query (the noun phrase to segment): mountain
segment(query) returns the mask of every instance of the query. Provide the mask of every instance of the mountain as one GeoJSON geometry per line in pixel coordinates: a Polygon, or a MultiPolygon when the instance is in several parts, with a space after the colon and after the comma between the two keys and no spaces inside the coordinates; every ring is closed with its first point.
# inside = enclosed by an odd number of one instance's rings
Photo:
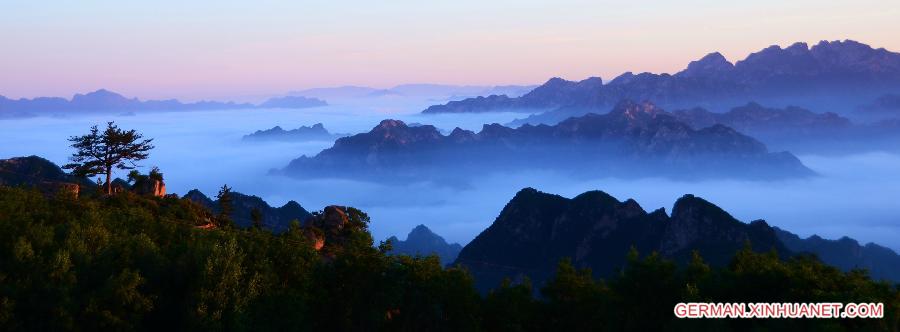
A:
{"type": "Polygon", "coordinates": [[[848,40],[844,41],[823,41],[810,48],[804,43],[796,43],[786,48],[772,46],[752,54],[733,64],[718,53],[712,53],[692,62],[683,70],[675,74],[625,73],[604,84],[596,77],[577,82],[553,78],[529,93],[517,98],[498,96],[468,99],[430,107],[422,113],[447,113],[503,111],[550,111],[543,115],[524,120],[520,123],[555,123],[568,117],[608,107],[623,99],[647,100],[668,108],[682,108],[695,106],[714,107],[737,104],[753,100],[780,105],[791,104],[809,107],[816,106],[854,106],[875,96],[900,89],[900,54],[888,51],[882,48],[876,49],[858,42],[848,40]]]}
{"type": "Polygon", "coordinates": [[[695,128],[701,128],[719,124],[731,127],[741,132],[756,136],[762,134],[796,135],[802,136],[849,129],[853,124],[850,120],[833,112],[815,113],[806,109],[792,106],[781,109],[777,108],[767,108],[753,101],[743,106],[736,107],[724,113],[716,113],[700,108],[695,108],[687,110],[679,110],[672,112],[673,116],[695,128]]]}
{"type": "Polygon", "coordinates": [[[897,281],[900,277],[900,255],[888,248],[872,243],[868,243],[861,246],[858,241],[847,237],[843,237],[837,240],[830,240],[814,235],[804,239],[793,233],[774,227],[776,234],[781,242],[791,251],[801,253],[809,253],[813,254],[825,262],[846,271],[859,268],[868,270],[871,277],[878,280],[890,280],[897,281]]]}
{"type": "MultiPolygon", "coordinates": [[[[233,211],[230,216],[237,226],[246,228],[252,226],[252,221],[250,217],[252,209],[256,208],[260,210],[263,218],[262,222],[265,227],[277,232],[281,232],[287,230],[291,222],[295,220],[302,223],[312,216],[311,214],[295,201],[290,201],[282,206],[277,208],[271,206],[259,197],[255,196],[232,192],[231,195],[233,202],[233,211]]],[[[183,196],[183,197],[208,208],[212,211],[217,212],[219,208],[218,202],[211,199],[198,190],[194,189],[183,196]]]]}
{"type": "Polygon", "coordinates": [[[636,201],[630,199],[622,202],[601,191],[590,191],[570,199],[527,188],[517,193],[491,225],[462,249],[455,263],[465,267],[472,273],[481,289],[495,287],[504,278],[527,276],[538,284],[547,279],[561,258],[570,258],[576,267],[591,268],[596,277],[611,277],[625,263],[626,255],[632,247],[643,254],[655,252],[679,262],[687,262],[696,249],[710,265],[726,265],[730,258],[749,241],[755,251],[766,251],[774,249],[783,254],[789,252],[777,238],[774,230],[763,221],[755,221],[749,224],[742,223],[715,205],[693,195],[686,195],[676,201],[670,217],[663,208],[647,213],[636,201]]]}
{"type": "Polygon", "coordinates": [[[753,101],[745,105],[733,108],[723,113],[712,112],[700,107],[673,111],[672,115],[679,120],[688,124],[695,128],[702,128],[718,124],[728,126],[740,132],[759,139],[770,147],[802,153],[858,153],[872,151],[896,151],[900,137],[900,125],[891,121],[882,121],[874,123],[864,123],[856,122],[832,112],[816,113],[804,108],[793,106],[782,108],[765,107],[753,101]]]}
{"type": "Polygon", "coordinates": [[[298,128],[290,130],[285,130],[278,126],[265,130],[258,130],[250,135],[245,135],[242,139],[246,141],[299,141],[322,140],[333,140],[340,137],[349,136],[344,134],[333,134],[327,131],[321,123],[317,123],[311,126],[302,126],[298,128]]]}
{"type": "Polygon", "coordinates": [[[602,88],[603,84],[601,78],[594,77],[578,82],[567,81],[560,78],[553,78],[520,97],[512,97],[496,94],[471,98],[459,101],[451,101],[444,105],[435,105],[426,109],[422,113],[472,113],[494,111],[517,111],[532,112],[536,110],[547,110],[559,107],[574,102],[571,98],[588,98],[592,91],[602,88]]]}
{"type": "Polygon", "coordinates": [[[0,159],[0,185],[9,186],[38,186],[44,183],[68,183],[79,184],[83,186],[94,186],[89,180],[75,177],[65,172],[53,162],[37,156],[29,156],[27,157],[17,157],[6,159],[0,159]]]}
{"type": "Polygon", "coordinates": [[[319,98],[327,100],[336,99],[344,99],[361,98],[366,97],[380,89],[356,86],[341,86],[339,87],[315,88],[296,91],[292,91],[287,94],[292,95],[296,95],[319,98]]]}
{"type": "Polygon", "coordinates": [[[302,156],[277,173],[298,177],[344,177],[406,182],[447,178],[452,181],[486,173],[533,169],[548,169],[595,177],[602,176],[696,178],[731,177],[759,179],[807,176],[813,173],[788,152],[770,153],[765,145],[726,126],[718,125],[696,130],[652,104],[623,101],[606,115],[590,114],[568,119],[556,125],[523,126],[515,129],[495,124],[487,125],[478,133],[457,128],[445,136],[431,125],[411,127],[399,120],[384,120],[369,132],[338,139],[333,146],[312,157],[302,156]]]}
{"type": "Polygon", "coordinates": [[[26,157],[17,157],[6,159],[0,159],[0,186],[19,187],[19,186],[36,188],[48,195],[62,194],[77,197],[83,192],[96,190],[96,184],[87,179],[73,176],[63,171],[59,166],[48,160],[37,156],[30,156],[26,157]]]}
{"type": "Polygon", "coordinates": [[[346,86],[327,88],[315,88],[290,92],[289,95],[298,95],[329,99],[351,99],[368,98],[389,97],[393,96],[398,97],[434,98],[439,100],[454,99],[495,94],[502,94],[516,97],[526,93],[536,86],[527,85],[523,86],[515,85],[484,86],[476,85],[425,84],[403,84],[385,89],[355,86],[346,86]]]}
{"type": "Polygon", "coordinates": [[[694,251],[698,251],[706,262],[714,266],[726,266],[735,253],[749,244],[754,252],[777,251],[781,257],[807,252],[815,253],[826,263],[845,269],[856,267],[873,268],[873,277],[899,281],[898,256],[889,249],[870,244],[862,248],[853,240],[826,241],[815,237],[804,240],[759,220],[743,223],[712,203],[692,195],[685,195],[676,201],[670,215],[661,208],[648,213],[632,198],[623,202],[601,191],[588,191],[571,199],[527,188],[518,192],[506,205],[492,224],[463,248],[454,264],[468,269],[473,275],[479,289],[486,290],[497,286],[505,278],[517,280],[527,277],[539,285],[548,278],[561,258],[569,258],[575,267],[591,269],[595,277],[611,278],[619,272],[632,248],[643,256],[654,252],[682,264],[689,262],[694,251]]]}
{"type": "Polygon", "coordinates": [[[258,106],[261,108],[305,108],[327,106],[327,102],[316,98],[309,98],[301,96],[285,96],[283,97],[274,97],[269,99],[258,106]]]}
{"type": "Polygon", "coordinates": [[[393,247],[391,254],[400,254],[412,256],[422,256],[434,254],[439,257],[442,264],[447,265],[454,261],[462,248],[458,243],[449,244],[441,237],[433,232],[424,225],[418,225],[408,234],[406,240],[402,241],[392,235],[388,240],[392,243],[393,247]]]}
{"type": "Polygon", "coordinates": [[[896,117],[900,117],[900,94],[885,94],[877,98],[869,104],[861,107],[861,111],[866,114],[872,115],[883,114],[892,115],[896,117]]]}
{"type": "Polygon", "coordinates": [[[244,103],[205,101],[190,103],[183,103],[175,99],[142,101],[136,98],[127,98],[117,93],[103,89],[84,94],[76,94],[69,100],[53,97],[41,97],[30,99],[25,98],[14,100],[0,96],[0,117],[11,117],[34,116],[50,112],[112,112],[135,111],[177,111],[200,110],[245,109],[276,107],[281,108],[302,108],[328,105],[324,101],[309,98],[297,97],[290,97],[272,98],[260,105],[244,103]]]}

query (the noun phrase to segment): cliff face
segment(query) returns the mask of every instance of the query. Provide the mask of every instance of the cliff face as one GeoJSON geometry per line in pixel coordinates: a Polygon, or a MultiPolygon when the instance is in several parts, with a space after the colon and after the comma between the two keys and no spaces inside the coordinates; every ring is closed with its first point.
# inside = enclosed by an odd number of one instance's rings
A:
{"type": "Polygon", "coordinates": [[[591,268],[597,277],[611,276],[623,265],[627,252],[633,247],[643,254],[655,252],[680,262],[687,262],[694,250],[699,251],[705,260],[715,265],[723,265],[748,242],[757,251],[775,250],[784,255],[791,253],[777,238],[774,230],[761,220],[746,225],[708,201],[687,194],[676,202],[670,217],[662,208],[648,213],[634,200],[620,201],[600,191],[587,192],[570,199],[527,188],[520,191],[504,208],[493,224],[463,248],[455,262],[471,270],[482,290],[496,286],[504,278],[519,278],[527,276],[539,283],[548,277],[560,259],[567,257],[577,266],[591,268]]]}
{"type": "Polygon", "coordinates": [[[406,240],[399,240],[397,237],[393,236],[388,239],[393,244],[393,250],[389,253],[394,254],[400,254],[412,256],[421,255],[419,256],[431,255],[435,255],[439,257],[442,264],[448,265],[454,261],[462,248],[462,246],[457,243],[448,244],[445,239],[434,233],[424,225],[418,225],[408,234],[406,240]]]}
{"type": "Polygon", "coordinates": [[[164,181],[157,179],[146,179],[134,184],[131,189],[137,194],[148,195],[158,197],[162,197],[166,195],[166,186],[164,181]]]}
{"type": "Polygon", "coordinates": [[[303,157],[293,160],[281,173],[303,177],[357,177],[409,181],[436,177],[521,169],[550,169],[573,172],[622,176],[715,177],[778,178],[812,175],[811,171],[789,153],[770,153],[763,144],[726,126],[718,125],[700,129],[695,129],[652,104],[623,101],[605,115],[590,114],[571,118],[556,125],[526,125],[515,129],[495,124],[486,125],[477,133],[457,128],[445,137],[433,126],[410,127],[398,120],[384,120],[369,132],[339,139],[333,146],[312,157],[303,157]]]}

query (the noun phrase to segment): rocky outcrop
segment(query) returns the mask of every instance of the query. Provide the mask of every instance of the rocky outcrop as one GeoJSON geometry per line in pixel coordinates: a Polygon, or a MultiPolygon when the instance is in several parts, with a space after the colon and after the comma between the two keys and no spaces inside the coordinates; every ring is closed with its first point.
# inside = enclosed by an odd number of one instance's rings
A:
{"type": "Polygon", "coordinates": [[[164,197],[166,194],[166,188],[165,184],[162,180],[158,179],[149,179],[137,183],[132,187],[132,191],[138,194],[144,195],[148,195],[156,197],[164,197]]]}
{"type": "Polygon", "coordinates": [[[590,114],[571,118],[553,126],[523,126],[515,129],[495,124],[486,125],[477,133],[456,128],[446,137],[433,126],[410,127],[397,120],[384,120],[369,132],[339,139],[329,148],[312,157],[304,156],[294,160],[279,173],[300,177],[345,177],[371,179],[382,181],[420,181],[424,179],[449,178],[500,171],[531,169],[552,169],[561,171],[630,177],[663,176],[678,178],[707,177],[780,178],[812,175],[811,171],[788,152],[772,153],[761,143],[726,126],[716,125],[707,128],[695,129],[652,104],[623,101],[606,115],[590,114]]]}
{"type": "Polygon", "coordinates": [[[648,213],[634,200],[620,201],[601,191],[587,192],[570,199],[527,188],[520,191],[503,209],[493,224],[462,249],[455,263],[471,270],[481,290],[495,287],[504,278],[518,279],[525,275],[539,284],[550,275],[561,258],[571,258],[574,265],[584,268],[591,268],[597,277],[609,277],[624,265],[627,252],[633,247],[642,254],[656,252],[678,262],[688,262],[693,251],[699,251],[705,260],[715,265],[725,265],[735,253],[749,243],[755,251],[775,250],[784,255],[790,252],[777,238],[774,230],[761,220],[748,224],[739,221],[713,204],[692,195],[686,195],[677,201],[670,217],[663,208],[648,213]]]}
{"type": "Polygon", "coordinates": [[[424,225],[418,225],[407,235],[406,240],[399,240],[396,236],[391,236],[388,240],[392,245],[393,248],[390,254],[396,254],[414,256],[437,255],[443,265],[450,265],[456,258],[462,246],[457,243],[449,244],[445,239],[434,233],[424,225]]]}
{"type": "Polygon", "coordinates": [[[48,195],[58,195],[63,197],[67,197],[72,199],[76,199],[79,197],[81,189],[81,185],[76,183],[66,182],[61,182],[43,181],[38,187],[42,192],[48,195]]]}
{"type": "Polygon", "coordinates": [[[337,252],[341,250],[346,240],[345,228],[350,228],[350,220],[347,207],[332,205],[324,208],[321,213],[317,213],[308,218],[303,227],[304,234],[315,250],[320,251],[327,258],[334,258],[337,252]]]}

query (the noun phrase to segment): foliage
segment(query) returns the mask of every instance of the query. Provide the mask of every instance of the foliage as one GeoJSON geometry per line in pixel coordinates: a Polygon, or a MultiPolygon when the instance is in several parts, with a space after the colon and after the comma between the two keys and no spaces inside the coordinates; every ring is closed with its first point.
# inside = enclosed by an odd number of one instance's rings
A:
{"type": "Polygon", "coordinates": [[[65,165],[64,169],[71,169],[74,175],[85,177],[102,174],[106,176],[105,186],[107,194],[112,194],[112,174],[113,168],[122,169],[133,169],[137,167],[136,162],[148,158],[150,150],[155,147],[151,144],[152,139],[143,139],[143,135],[133,130],[124,130],[119,128],[112,122],[108,122],[106,129],[101,132],[97,126],[92,126],[88,134],[80,136],[73,136],[69,138],[71,145],[76,151],[70,158],[72,163],[65,165]]]}
{"type": "Polygon", "coordinates": [[[216,216],[217,226],[221,228],[228,228],[233,226],[233,222],[230,217],[234,209],[233,204],[232,189],[226,185],[222,186],[216,196],[219,207],[219,214],[216,216]]]}
{"type": "Polygon", "coordinates": [[[263,227],[262,220],[263,222],[263,218],[262,211],[257,207],[253,207],[250,212],[250,217],[252,224],[254,228],[260,229],[263,227]]]}
{"type": "Polygon", "coordinates": [[[644,256],[632,250],[622,271],[608,280],[595,280],[591,273],[562,260],[553,279],[534,288],[528,280],[508,281],[487,294],[476,293],[471,276],[462,268],[443,268],[436,257],[387,256],[375,246],[368,229],[369,218],[360,210],[347,208],[349,223],[339,232],[326,234],[326,246],[321,253],[312,249],[305,229],[295,222],[280,235],[254,228],[196,229],[211,212],[187,199],[141,196],[127,192],[117,195],[78,198],[52,197],[28,189],[0,187],[0,330],[355,330],[453,331],[628,330],[897,330],[900,299],[896,286],[870,280],[864,271],[843,272],[805,256],[783,260],[775,253],[755,253],[748,248],[736,254],[729,266],[711,267],[696,253],[689,264],[680,267],[652,252],[644,256]],[[675,303],[688,301],[721,302],[884,302],[885,319],[678,320],[671,312],[675,303]]]}

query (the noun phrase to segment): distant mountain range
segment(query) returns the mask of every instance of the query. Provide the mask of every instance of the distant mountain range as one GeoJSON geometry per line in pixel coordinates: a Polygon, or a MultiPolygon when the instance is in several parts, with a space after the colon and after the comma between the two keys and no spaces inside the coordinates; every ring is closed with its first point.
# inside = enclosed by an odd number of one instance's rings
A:
{"type": "Polygon", "coordinates": [[[719,124],[733,128],[740,132],[761,140],[769,146],[794,152],[831,153],[855,153],[879,150],[900,151],[900,122],[887,120],[871,122],[857,122],[832,112],[816,113],[801,107],[771,108],[753,102],[737,107],[723,113],[716,113],[699,107],[685,110],[677,110],[670,113],[677,119],[690,125],[694,128],[703,128],[719,124]]]}
{"type": "Polygon", "coordinates": [[[623,99],[646,100],[671,109],[699,106],[715,109],[744,103],[753,100],[772,105],[797,105],[816,108],[830,107],[851,109],[882,94],[900,91],[900,54],[888,51],[882,48],[876,49],[855,41],[823,41],[810,48],[804,43],[796,43],[786,48],[772,46],[751,54],[743,60],[731,63],[716,51],[688,64],[687,68],[675,74],[625,73],[604,84],[600,78],[594,77],[577,82],[554,78],[521,97],[502,96],[498,95],[467,99],[429,107],[422,113],[451,113],[505,111],[549,111],[545,114],[528,119],[532,123],[555,123],[571,116],[608,107],[623,99]]]}
{"type": "Polygon", "coordinates": [[[514,97],[522,95],[532,90],[535,86],[531,85],[527,86],[512,85],[490,86],[464,85],[422,84],[405,84],[386,89],[357,86],[346,86],[326,88],[315,88],[290,92],[291,95],[307,96],[321,98],[328,100],[368,98],[374,98],[388,96],[423,97],[427,98],[448,99],[454,100],[469,97],[494,94],[501,94],[514,97]]]}
{"type": "Polygon", "coordinates": [[[796,253],[812,253],[828,264],[847,270],[858,268],[867,269],[873,278],[891,280],[900,283],[900,255],[888,248],[872,243],[861,245],[857,241],[846,236],[836,240],[824,239],[816,235],[803,239],[795,234],[781,229],[777,227],[773,227],[780,241],[790,250],[796,253]]]}
{"type": "MultiPolygon", "coordinates": [[[[272,207],[259,197],[236,192],[232,192],[231,196],[233,203],[233,210],[230,216],[237,226],[246,228],[252,226],[251,212],[254,208],[259,209],[262,214],[262,222],[263,226],[276,232],[281,232],[287,230],[291,222],[297,220],[301,225],[312,215],[298,203],[294,201],[290,201],[280,207],[272,207]]],[[[203,206],[218,214],[220,207],[217,200],[212,200],[197,189],[193,189],[182,197],[188,199],[203,206]]]]}
{"type": "Polygon", "coordinates": [[[723,125],[695,129],[652,104],[623,101],[605,115],[590,114],[571,118],[556,125],[525,126],[515,129],[495,124],[487,125],[478,133],[457,128],[445,137],[431,125],[411,127],[399,120],[384,120],[369,132],[338,139],[333,146],[312,157],[303,156],[290,162],[280,173],[297,177],[348,177],[386,181],[411,181],[460,178],[491,172],[532,169],[552,169],[591,177],[608,176],[630,177],[661,176],[677,178],[712,178],[716,177],[763,178],[783,178],[813,175],[811,171],[789,152],[770,153],[764,144],[723,125]]]}
{"type": "Polygon", "coordinates": [[[274,127],[266,130],[259,130],[253,133],[246,135],[242,139],[245,141],[302,141],[325,140],[333,140],[340,137],[349,136],[346,134],[331,134],[321,123],[317,123],[311,126],[302,126],[298,128],[289,130],[285,130],[279,126],[274,127]]]}
{"type": "Polygon", "coordinates": [[[259,105],[244,103],[205,101],[190,103],[183,103],[175,99],[142,101],[136,98],[127,98],[117,93],[103,89],[85,94],[76,94],[70,99],[55,97],[41,97],[30,99],[9,99],[0,95],[0,117],[15,117],[32,116],[55,112],[118,112],[141,111],[177,111],[200,110],[243,109],[264,108],[307,108],[327,105],[327,103],[319,99],[294,96],[273,98],[259,105]]]}
{"type": "Polygon", "coordinates": [[[538,286],[551,275],[560,259],[569,258],[576,267],[591,269],[596,277],[611,277],[624,265],[626,256],[633,247],[643,256],[654,252],[680,263],[688,262],[696,250],[709,265],[721,266],[726,265],[736,252],[748,244],[757,252],[776,250],[783,258],[802,252],[813,252],[827,263],[846,269],[857,267],[871,269],[874,277],[898,281],[900,277],[897,263],[900,257],[889,249],[870,244],[862,247],[852,240],[829,241],[814,237],[804,240],[774,227],[761,220],[743,223],[712,203],[692,195],[686,195],[677,200],[670,216],[661,208],[648,213],[634,200],[620,201],[602,191],[590,191],[570,199],[527,188],[517,193],[491,225],[462,249],[455,263],[468,269],[474,276],[479,289],[486,290],[497,286],[505,277],[516,281],[528,276],[538,286]]]}
{"type": "Polygon", "coordinates": [[[259,108],[308,108],[315,107],[326,106],[329,104],[321,99],[298,96],[285,96],[283,97],[273,97],[262,103],[257,106],[259,108]]]}
{"type": "Polygon", "coordinates": [[[413,256],[421,256],[434,255],[438,256],[443,265],[448,265],[456,260],[456,258],[462,248],[461,244],[455,243],[449,244],[441,237],[433,232],[424,225],[418,225],[408,234],[406,240],[400,240],[396,237],[392,236],[388,239],[391,243],[393,247],[391,254],[399,254],[413,256]]]}
{"type": "Polygon", "coordinates": [[[862,112],[869,115],[885,115],[897,117],[900,117],[900,93],[896,94],[886,94],[877,98],[871,103],[861,107],[862,112]]]}

